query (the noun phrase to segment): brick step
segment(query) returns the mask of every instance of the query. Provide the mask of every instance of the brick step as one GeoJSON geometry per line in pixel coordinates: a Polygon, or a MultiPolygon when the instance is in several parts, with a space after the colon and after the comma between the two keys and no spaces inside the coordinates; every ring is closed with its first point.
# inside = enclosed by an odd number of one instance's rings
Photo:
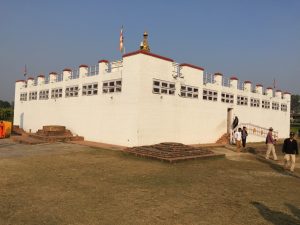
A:
{"type": "Polygon", "coordinates": [[[16,138],[12,139],[17,142],[29,144],[35,144],[49,142],[58,142],[79,141],[83,141],[85,137],[79,136],[73,136],[72,133],[63,126],[55,125],[50,125],[48,126],[43,126],[43,129],[39,129],[36,133],[27,133],[22,129],[17,126],[14,126],[15,131],[20,133],[22,138],[16,138]]]}
{"type": "Polygon", "coordinates": [[[13,128],[12,133],[17,135],[21,135],[25,134],[25,131],[23,129],[16,125],[14,125],[13,128]]]}
{"type": "Polygon", "coordinates": [[[230,140],[230,134],[226,133],[222,135],[216,142],[218,144],[229,144],[230,140]]]}
{"type": "Polygon", "coordinates": [[[196,147],[188,146],[180,143],[166,142],[167,143],[162,143],[154,145],[147,146],[143,146],[128,148],[124,149],[123,151],[137,156],[146,157],[150,158],[163,160],[167,161],[172,162],[191,159],[196,158],[203,158],[218,155],[207,149],[196,147]]]}
{"type": "Polygon", "coordinates": [[[32,145],[37,144],[45,143],[44,141],[33,138],[26,136],[13,136],[10,138],[14,141],[19,143],[32,145]]]}
{"type": "Polygon", "coordinates": [[[181,156],[190,156],[199,155],[208,154],[211,152],[204,152],[200,151],[199,153],[199,151],[195,152],[185,152],[181,153],[169,154],[163,152],[143,151],[138,150],[134,151],[130,151],[130,152],[134,152],[144,154],[158,155],[174,157],[181,156]]]}
{"type": "Polygon", "coordinates": [[[75,141],[80,141],[84,140],[84,138],[80,136],[71,136],[67,135],[57,136],[45,136],[37,134],[28,134],[29,137],[40,140],[47,142],[58,142],[75,141]]]}

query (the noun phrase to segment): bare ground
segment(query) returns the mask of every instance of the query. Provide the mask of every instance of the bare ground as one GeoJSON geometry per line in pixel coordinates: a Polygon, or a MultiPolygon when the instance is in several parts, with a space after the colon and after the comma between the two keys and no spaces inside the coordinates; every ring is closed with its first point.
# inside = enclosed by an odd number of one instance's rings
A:
{"type": "MultiPolygon", "coordinates": [[[[274,224],[278,225],[291,224],[300,224],[300,179],[287,173],[268,163],[258,160],[252,154],[237,154],[230,152],[226,159],[195,160],[172,164],[135,157],[121,152],[62,143],[32,146],[15,144],[6,139],[0,141],[0,225],[29,225],[54,224],[64,225],[68,224],[81,225],[107,224],[111,225],[122,224],[134,225],[139,224],[164,225],[173,224],[252,224],[274,224]]],[[[218,151],[230,151],[224,149],[218,151]]]]}

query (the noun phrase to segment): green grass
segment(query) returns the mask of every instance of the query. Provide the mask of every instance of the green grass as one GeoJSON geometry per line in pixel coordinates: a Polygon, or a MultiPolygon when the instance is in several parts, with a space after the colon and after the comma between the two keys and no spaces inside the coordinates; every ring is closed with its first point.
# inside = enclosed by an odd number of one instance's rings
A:
{"type": "Polygon", "coordinates": [[[300,128],[300,125],[295,125],[291,124],[291,128],[290,129],[291,131],[296,133],[297,135],[300,128]]]}

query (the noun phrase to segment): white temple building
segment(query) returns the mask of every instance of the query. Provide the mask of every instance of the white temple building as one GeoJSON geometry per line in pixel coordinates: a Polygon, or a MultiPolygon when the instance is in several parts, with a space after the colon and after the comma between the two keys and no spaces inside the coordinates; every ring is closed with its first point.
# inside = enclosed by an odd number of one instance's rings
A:
{"type": "Polygon", "coordinates": [[[151,53],[149,49],[142,46],[140,50],[123,55],[122,59],[117,61],[100,60],[96,66],[79,65],[79,69],[64,69],[60,75],[52,71],[47,77],[42,75],[24,80],[18,80],[15,84],[15,100],[14,125],[18,125],[28,132],[34,132],[46,125],[63,125],[73,133],[84,137],[85,140],[125,146],[136,146],[166,142],[179,142],[185,144],[214,143],[226,133],[231,133],[232,120],[236,115],[239,119],[239,127],[246,126],[249,134],[248,141],[264,141],[268,127],[273,127],[278,138],[284,138],[288,136],[290,128],[290,110],[291,94],[268,87],[265,90],[261,84],[254,84],[250,81],[240,82],[238,78],[234,76],[226,78],[220,73],[211,74],[205,73],[203,68],[186,63],[178,63],[170,58],[151,53]]]}

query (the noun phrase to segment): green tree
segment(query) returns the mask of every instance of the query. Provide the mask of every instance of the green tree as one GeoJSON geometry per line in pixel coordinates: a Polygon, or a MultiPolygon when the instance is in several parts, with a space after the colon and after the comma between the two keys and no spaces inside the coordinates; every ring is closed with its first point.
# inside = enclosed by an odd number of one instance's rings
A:
{"type": "Polygon", "coordinates": [[[11,108],[11,106],[9,102],[0,100],[0,108],[11,108]]]}
{"type": "Polygon", "coordinates": [[[13,120],[13,109],[11,108],[0,108],[0,120],[4,120],[11,121],[13,120]]]}
{"type": "Polygon", "coordinates": [[[12,105],[8,102],[6,101],[0,100],[0,120],[14,121],[13,120],[13,116],[14,114],[12,105]]]}
{"type": "Polygon", "coordinates": [[[300,95],[292,95],[291,98],[291,112],[294,113],[300,113],[300,95]]]}

